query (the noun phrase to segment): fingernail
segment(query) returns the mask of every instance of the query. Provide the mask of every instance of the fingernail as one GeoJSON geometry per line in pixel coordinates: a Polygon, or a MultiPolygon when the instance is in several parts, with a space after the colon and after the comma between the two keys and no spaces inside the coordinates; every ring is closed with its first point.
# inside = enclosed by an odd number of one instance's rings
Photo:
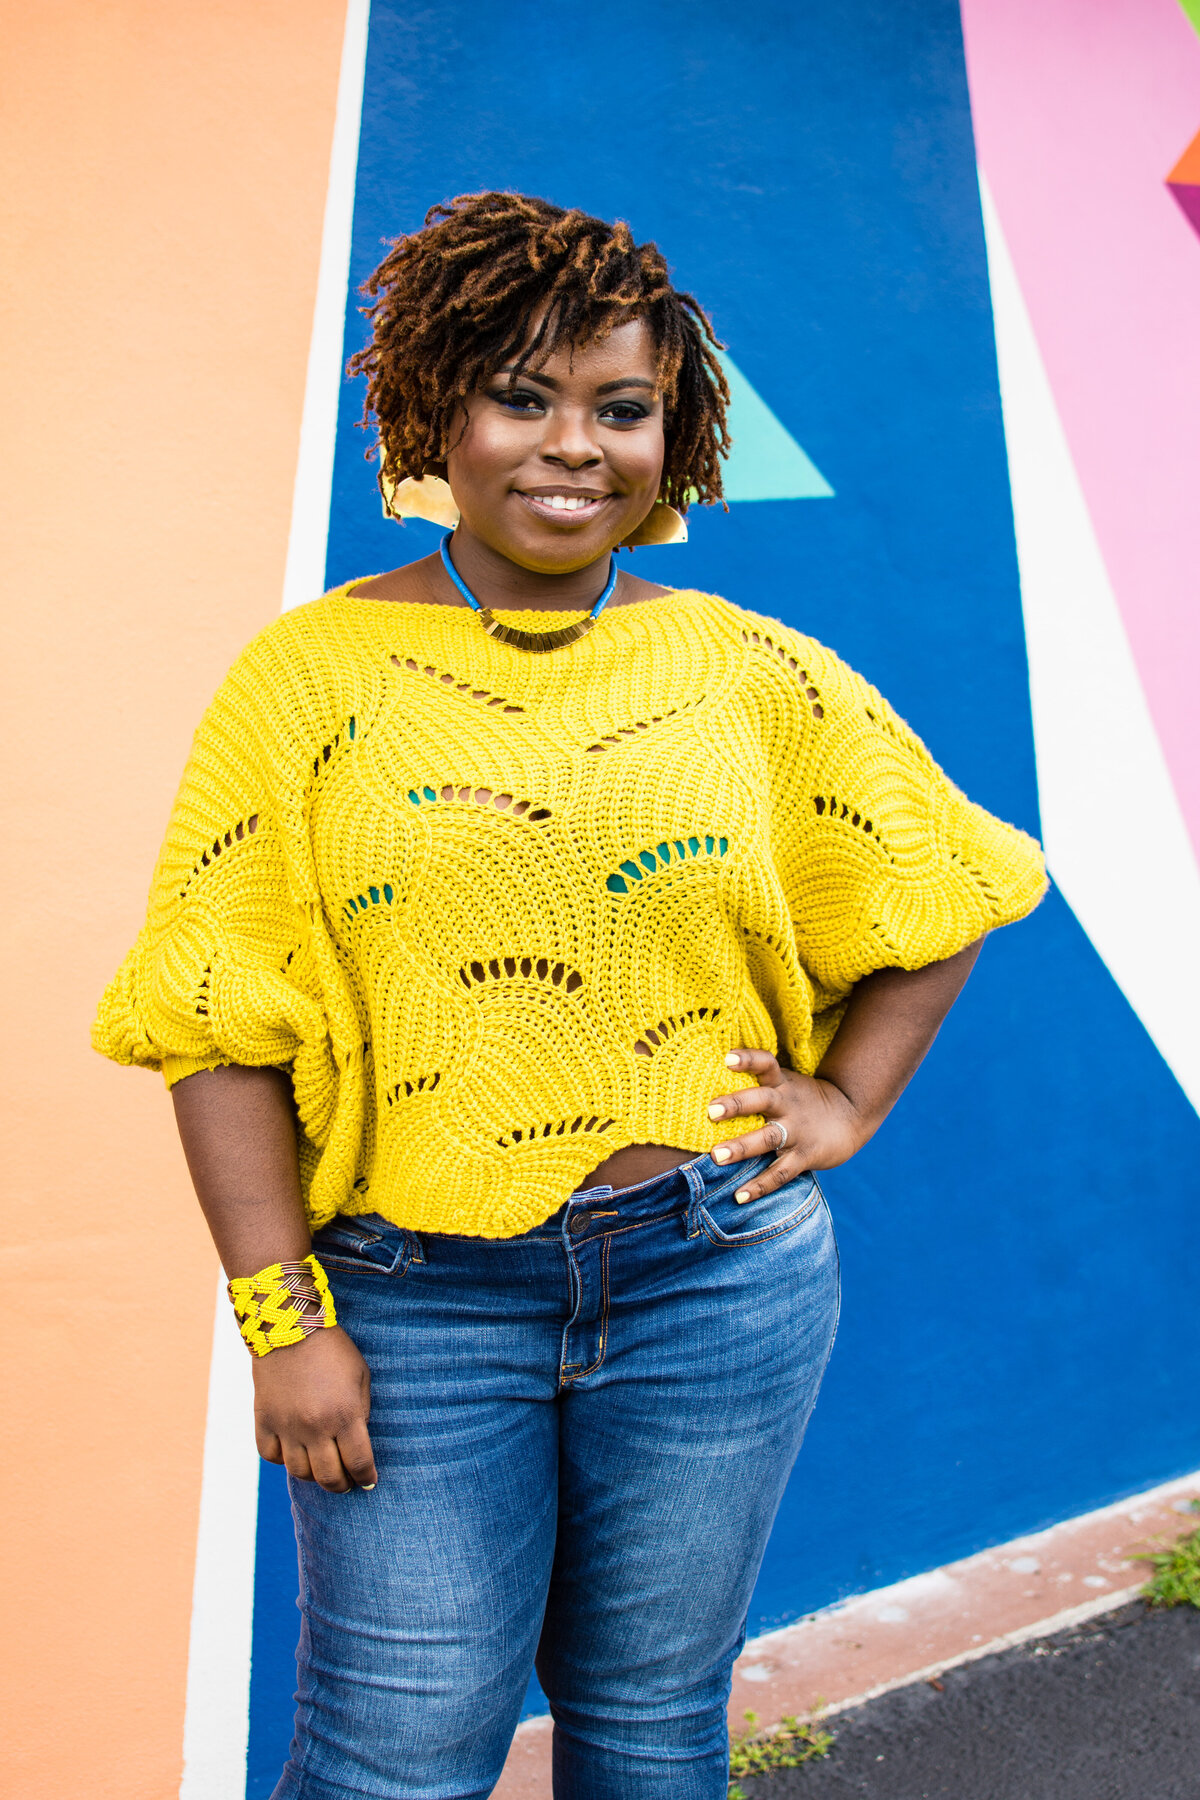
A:
{"type": "Polygon", "coordinates": [[[720,1162],[724,1162],[729,1160],[731,1152],[726,1146],[719,1146],[712,1152],[714,1160],[720,1162]]]}
{"type": "Polygon", "coordinates": [[[373,1491],[377,1485],[376,1481],[368,1484],[361,1484],[362,1491],[373,1491]]]}
{"type": "Polygon", "coordinates": [[[725,1116],[725,1107],[721,1104],[715,1103],[710,1105],[707,1110],[709,1119],[719,1119],[725,1116]]]}
{"type": "Polygon", "coordinates": [[[744,1204],[750,1200],[751,1196],[749,1191],[745,1189],[740,1189],[735,1192],[735,1201],[740,1204],[744,1204]]]}
{"type": "Polygon", "coordinates": [[[740,1057],[735,1053],[730,1052],[726,1055],[724,1059],[726,1066],[735,1068],[740,1066],[740,1057]]]}

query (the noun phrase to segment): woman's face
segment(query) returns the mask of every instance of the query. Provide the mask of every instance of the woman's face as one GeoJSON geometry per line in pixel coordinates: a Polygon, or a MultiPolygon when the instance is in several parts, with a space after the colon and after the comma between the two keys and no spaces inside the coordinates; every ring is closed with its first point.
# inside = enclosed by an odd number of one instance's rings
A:
{"type": "Polygon", "coordinates": [[[454,427],[455,443],[447,458],[447,476],[466,531],[520,567],[551,575],[582,569],[608,552],[640,525],[658,498],[664,455],[663,407],[656,389],[656,361],[652,337],[644,321],[636,319],[616,327],[607,338],[582,348],[559,350],[510,389],[505,368],[466,403],[454,427]]]}

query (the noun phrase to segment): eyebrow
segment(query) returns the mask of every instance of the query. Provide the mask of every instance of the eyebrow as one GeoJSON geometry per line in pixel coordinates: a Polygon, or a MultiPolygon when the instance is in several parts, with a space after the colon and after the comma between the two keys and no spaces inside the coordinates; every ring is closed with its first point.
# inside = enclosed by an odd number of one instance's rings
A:
{"type": "MultiPolygon", "coordinates": [[[[606,394],[619,389],[638,388],[654,391],[657,385],[653,380],[631,376],[610,381],[599,385],[595,391],[598,395],[606,394]]],[[[546,386],[553,390],[558,390],[562,384],[554,378],[526,370],[521,378],[546,386]]],[[[511,367],[497,370],[497,376],[511,376],[514,371],[511,367]]]]}

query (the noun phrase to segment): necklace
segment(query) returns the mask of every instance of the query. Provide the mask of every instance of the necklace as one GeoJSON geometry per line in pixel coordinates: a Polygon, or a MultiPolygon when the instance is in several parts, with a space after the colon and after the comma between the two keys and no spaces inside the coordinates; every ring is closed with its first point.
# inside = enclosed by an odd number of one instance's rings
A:
{"type": "Polygon", "coordinates": [[[504,624],[490,609],[481,605],[459,575],[450,557],[449,550],[453,532],[448,530],[441,543],[440,550],[442,561],[451,580],[472,609],[477,613],[486,632],[497,641],[528,652],[547,652],[577,641],[592,628],[600,612],[612,595],[618,579],[618,569],[615,556],[610,557],[610,574],[604,589],[587,618],[563,627],[537,632],[524,631],[504,624]]]}

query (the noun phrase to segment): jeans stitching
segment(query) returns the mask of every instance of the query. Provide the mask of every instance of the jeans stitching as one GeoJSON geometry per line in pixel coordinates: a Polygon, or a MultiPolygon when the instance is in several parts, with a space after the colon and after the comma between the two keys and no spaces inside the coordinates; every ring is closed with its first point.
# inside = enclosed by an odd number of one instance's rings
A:
{"type": "Polygon", "coordinates": [[[566,1363],[565,1356],[570,1332],[578,1317],[583,1297],[583,1286],[576,1259],[574,1245],[568,1241],[562,1240],[564,1244],[571,1284],[572,1310],[564,1324],[560,1351],[559,1386],[567,1386],[578,1368],[578,1363],[566,1363]]]}
{"type": "Polygon", "coordinates": [[[709,1241],[722,1248],[748,1247],[766,1242],[793,1229],[810,1217],[818,1209],[824,1197],[814,1179],[813,1193],[808,1204],[772,1229],[762,1228],[757,1232],[734,1236],[719,1234],[719,1229],[709,1217],[705,1205],[701,1204],[699,1211],[702,1230],[709,1241]]]}
{"type": "Polygon", "coordinates": [[[602,1365],[606,1351],[610,1296],[609,1287],[609,1253],[612,1233],[606,1235],[601,1255],[602,1305],[600,1321],[599,1346],[598,1354],[594,1362],[586,1368],[577,1370],[570,1380],[575,1381],[593,1373],[602,1365]]]}
{"type": "MultiPolygon", "coordinates": [[[[305,1610],[311,1601],[311,1585],[308,1572],[308,1562],[302,1529],[296,1519],[296,1535],[300,1581],[300,1606],[303,1618],[308,1627],[311,1642],[311,1623],[305,1610]]],[[[302,1792],[309,1763],[314,1733],[309,1729],[304,1729],[300,1758],[297,1768],[297,1793],[302,1792]]],[[[297,1719],[293,1735],[294,1741],[301,1738],[299,1723],[297,1719]]]]}

